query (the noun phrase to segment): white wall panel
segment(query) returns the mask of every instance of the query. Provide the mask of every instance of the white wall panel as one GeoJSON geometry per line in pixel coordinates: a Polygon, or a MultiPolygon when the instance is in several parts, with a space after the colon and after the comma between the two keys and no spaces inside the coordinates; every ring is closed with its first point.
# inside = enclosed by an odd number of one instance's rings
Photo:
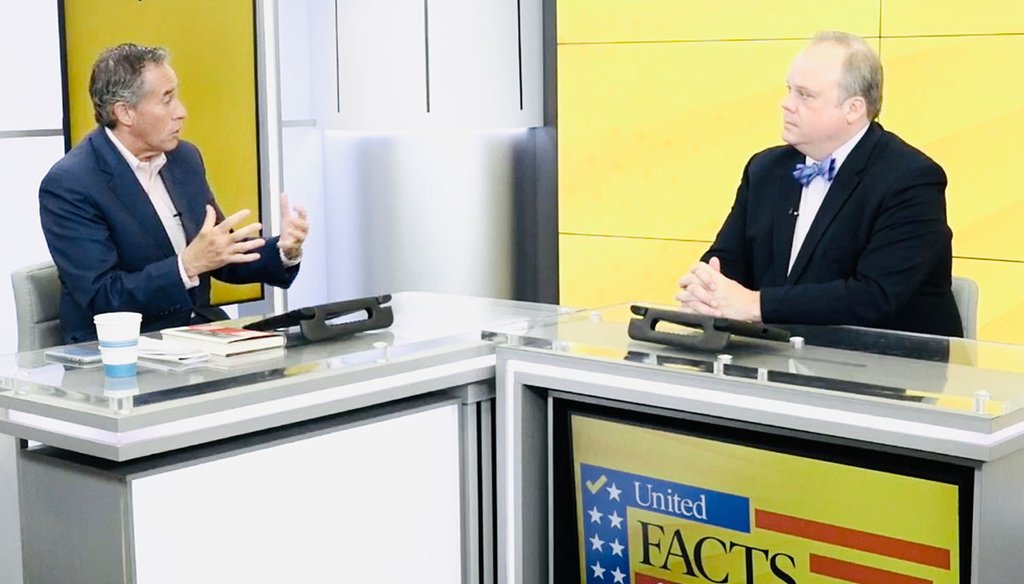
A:
{"type": "Polygon", "coordinates": [[[361,150],[366,137],[359,133],[325,131],[323,135],[325,234],[327,261],[328,295],[336,300],[393,292],[370,282],[367,273],[367,250],[375,244],[363,219],[366,207],[374,204],[375,193],[365,184],[364,174],[365,162],[362,157],[361,150]]]}
{"type": "Polygon", "coordinates": [[[431,129],[470,129],[522,128],[542,125],[541,0],[379,0],[371,3],[363,0],[311,0],[315,95],[318,120],[327,128],[350,131],[391,132],[431,129]]]}
{"type": "Polygon", "coordinates": [[[374,196],[366,208],[367,227],[372,236],[366,251],[369,258],[368,273],[370,280],[388,290],[418,290],[506,298],[512,295],[513,143],[524,131],[504,133],[456,132],[414,134],[375,144],[365,150],[364,165],[361,169],[374,196]]]}
{"type": "Polygon", "coordinates": [[[342,132],[325,132],[325,186],[330,232],[328,242],[330,285],[332,294],[343,291],[337,298],[413,290],[507,298],[512,296],[514,148],[526,135],[526,130],[424,132],[380,135],[342,132]]]}
{"type": "Polygon", "coordinates": [[[16,317],[9,275],[11,271],[30,264],[50,259],[39,221],[38,200],[39,183],[49,168],[64,155],[63,136],[54,137],[12,138],[0,140],[0,160],[4,166],[4,202],[3,211],[0,215],[0,233],[4,234],[6,252],[0,254],[0,274],[5,275],[5,281],[0,284],[0,328],[10,334],[0,335],[0,354],[12,353],[17,350],[16,331],[16,317]]]}
{"type": "Polygon", "coordinates": [[[294,308],[319,304],[343,298],[329,298],[327,284],[327,246],[328,226],[332,223],[325,210],[322,131],[312,127],[285,127],[282,131],[283,171],[284,189],[293,205],[302,205],[307,211],[310,223],[310,231],[303,248],[302,264],[298,276],[287,292],[288,306],[294,308]]]}
{"type": "Polygon", "coordinates": [[[0,0],[0,77],[3,81],[3,89],[0,93],[0,131],[51,129],[60,129],[62,125],[62,95],[60,71],[60,49],[57,22],[57,1],[30,1],[0,0]]]}
{"type": "Polygon", "coordinates": [[[332,299],[327,288],[327,255],[328,227],[331,223],[325,208],[322,131],[314,125],[314,119],[312,65],[312,29],[318,26],[311,13],[309,0],[290,0],[277,3],[280,99],[282,130],[282,163],[283,187],[293,204],[303,205],[309,214],[310,232],[304,247],[302,266],[298,277],[286,293],[288,308],[294,308],[324,303],[332,299]]]}
{"type": "Polygon", "coordinates": [[[430,2],[429,37],[430,41],[432,109],[431,114],[445,120],[447,126],[481,128],[500,126],[524,127],[532,125],[516,114],[520,108],[518,15],[516,0],[490,0],[486,2],[442,0],[430,2]]]}
{"type": "MultiPolygon", "coordinates": [[[[12,138],[0,139],[0,169],[5,180],[3,213],[0,213],[0,233],[4,234],[5,252],[0,255],[0,272],[5,278],[0,284],[0,332],[0,354],[14,353],[17,348],[17,321],[9,275],[14,270],[24,266],[49,259],[39,220],[38,205],[38,187],[43,175],[64,153],[62,136],[49,137],[12,138]]],[[[20,526],[13,439],[0,435],[0,584],[20,584],[22,580],[20,526]]]]}
{"type": "MultiPolygon", "coordinates": [[[[337,85],[328,100],[334,111],[328,119],[336,120],[342,128],[373,130],[408,127],[422,119],[426,109],[426,60],[424,3],[420,0],[337,0],[337,48],[335,53],[327,52],[319,55],[327,60],[328,74],[337,73],[337,85]]],[[[323,21],[318,26],[330,26],[329,21],[323,21]]]]}
{"type": "Polygon", "coordinates": [[[281,119],[285,121],[294,120],[310,120],[315,118],[312,96],[312,64],[310,27],[316,24],[310,20],[309,0],[286,0],[277,3],[279,64],[278,71],[280,95],[281,119]]]}
{"type": "MultiPolygon", "coordinates": [[[[497,0],[483,3],[469,0],[389,0],[381,3],[356,0],[308,0],[309,31],[304,37],[299,26],[283,22],[287,19],[299,20],[305,8],[279,3],[282,12],[281,45],[310,43],[312,97],[318,128],[323,130],[323,192],[325,263],[328,299],[338,299],[408,290],[417,290],[503,297],[512,296],[515,149],[523,144],[523,128],[542,122],[540,0],[497,0]],[[430,83],[430,113],[426,101],[428,48],[430,83]],[[523,90],[520,96],[520,49],[523,90]]],[[[311,150],[304,161],[289,153],[285,175],[310,161],[311,150]]],[[[303,65],[282,54],[282,67],[293,67],[295,79],[301,78],[303,65]]]]}
{"type": "MultiPolygon", "coordinates": [[[[3,89],[0,93],[0,133],[30,130],[60,130],[63,117],[57,3],[52,1],[34,1],[0,0],[0,77],[3,89]]],[[[0,284],[0,332],[0,353],[13,353],[17,346],[15,313],[9,275],[13,269],[50,258],[42,238],[38,215],[38,184],[44,173],[63,153],[63,136],[51,137],[8,137],[0,139],[0,174],[4,180],[4,211],[0,216],[0,233],[4,234],[6,251],[0,255],[0,273],[6,280],[0,284]]],[[[0,584],[21,584],[22,575],[19,507],[17,497],[14,441],[0,435],[0,584]]]]}

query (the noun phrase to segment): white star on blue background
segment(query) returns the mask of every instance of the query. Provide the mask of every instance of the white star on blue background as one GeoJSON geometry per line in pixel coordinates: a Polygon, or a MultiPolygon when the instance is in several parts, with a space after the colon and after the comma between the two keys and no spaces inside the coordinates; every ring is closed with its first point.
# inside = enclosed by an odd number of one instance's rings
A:
{"type": "Polygon", "coordinates": [[[585,546],[586,584],[630,584],[629,558],[625,528],[626,508],[622,489],[618,485],[628,486],[629,474],[583,464],[582,469],[581,493],[583,507],[589,516],[584,525],[584,537],[590,544],[585,546]]]}

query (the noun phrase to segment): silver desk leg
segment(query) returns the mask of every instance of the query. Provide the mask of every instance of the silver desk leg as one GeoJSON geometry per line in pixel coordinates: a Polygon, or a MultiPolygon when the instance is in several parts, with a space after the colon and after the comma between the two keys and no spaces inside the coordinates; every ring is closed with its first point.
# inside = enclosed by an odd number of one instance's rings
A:
{"type": "Polygon", "coordinates": [[[22,556],[17,468],[17,452],[20,447],[20,440],[6,435],[0,435],[0,584],[22,584],[22,556]]]}

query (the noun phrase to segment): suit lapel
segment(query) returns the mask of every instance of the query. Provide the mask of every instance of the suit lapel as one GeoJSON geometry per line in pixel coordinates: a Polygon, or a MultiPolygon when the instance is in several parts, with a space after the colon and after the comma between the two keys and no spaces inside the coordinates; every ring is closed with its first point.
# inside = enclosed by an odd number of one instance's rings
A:
{"type": "Polygon", "coordinates": [[[160,175],[171,199],[180,217],[185,232],[186,242],[191,242],[197,234],[205,216],[196,216],[196,210],[189,205],[186,195],[188,179],[181,174],[180,163],[171,155],[174,153],[168,153],[168,161],[161,170],[160,175]]]}
{"type": "Polygon", "coordinates": [[[773,199],[772,218],[773,244],[773,256],[776,260],[771,273],[771,286],[781,286],[785,281],[794,233],[794,217],[791,211],[799,207],[802,189],[798,181],[793,178],[792,171],[796,164],[804,160],[804,156],[794,149],[791,161],[784,164],[780,173],[775,177],[776,185],[774,191],[781,195],[773,199]]]}
{"type": "Polygon", "coordinates": [[[820,208],[811,225],[786,281],[787,284],[796,283],[806,268],[813,253],[823,235],[858,185],[869,158],[881,134],[881,127],[876,123],[872,122],[868,130],[851,152],[840,168],[822,203],[820,208]]]}
{"type": "Polygon", "coordinates": [[[120,201],[128,213],[140,226],[143,232],[149,234],[153,241],[166,256],[174,255],[174,250],[163,225],[152,203],[125,159],[110,140],[103,128],[99,128],[91,134],[89,138],[97,154],[100,169],[109,174],[108,185],[113,193],[120,201]]]}

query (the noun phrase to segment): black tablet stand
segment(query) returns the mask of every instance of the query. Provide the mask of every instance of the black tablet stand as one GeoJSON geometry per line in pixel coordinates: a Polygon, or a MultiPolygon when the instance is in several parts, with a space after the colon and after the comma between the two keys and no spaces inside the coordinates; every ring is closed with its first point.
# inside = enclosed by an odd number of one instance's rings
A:
{"type": "Polygon", "coordinates": [[[386,328],[393,324],[394,318],[392,307],[384,305],[391,300],[390,294],[335,302],[297,309],[245,325],[245,329],[261,331],[267,331],[294,326],[298,326],[303,337],[307,340],[313,342],[343,337],[370,330],[386,328]],[[329,321],[365,310],[367,319],[335,323],[329,321]]]}
{"type": "Polygon", "coordinates": [[[719,317],[687,313],[676,310],[657,309],[640,305],[631,305],[631,311],[640,318],[631,319],[628,326],[628,335],[631,339],[656,343],[677,347],[713,351],[724,349],[733,334],[750,337],[780,341],[789,341],[790,335],[788,331],[759,324],[719,317]],[[661,321],[702,330],[697,334],[682,334],[656,330],[661,321]]]}

